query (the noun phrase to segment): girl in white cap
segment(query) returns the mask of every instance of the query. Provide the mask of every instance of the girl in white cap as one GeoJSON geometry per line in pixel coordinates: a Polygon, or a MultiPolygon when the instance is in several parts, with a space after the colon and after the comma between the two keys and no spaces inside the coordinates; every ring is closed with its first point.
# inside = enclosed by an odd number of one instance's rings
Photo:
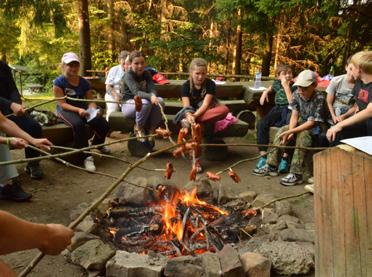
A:
{"type": "MultiPolygon", "coordinates": [[[[93,145],[104,143],[107,133],[108,135],[109,127],[108,122],[102,117],[100,111],[98,111],[96,116],[91,119],[87,120],[89,116],[88,108],[93,111],[97,109],[95,102],[82,102],[69,99],[62,99],[58,101],[57,108],[58,116],[68,125],[72,127],[73,133],[73,148],[82,148],[88,146],[88,138],[86,133],[85,124],[88,124],[94,131],[94,136],[92,140],[93,145]]],[[[62,69],[63,75],[56,78],[53,82],[53,90],[55,97],[60,98],[66,96],[70,98],[83,99],[93,99],[93,96],[89,82],[79,75],[80,63],[78,56],[72,52],[68,52],[63,55],[62,60],[62,69]]],[[[94,171],[96,170],[93,158],[91,155],[81,153],[80,156],[81,161],[84,161],[84,165],[87,170],[94,171]]],[[[98,149],[103,153],[108,153],[111,151],[105,146],[98,149]]]]}

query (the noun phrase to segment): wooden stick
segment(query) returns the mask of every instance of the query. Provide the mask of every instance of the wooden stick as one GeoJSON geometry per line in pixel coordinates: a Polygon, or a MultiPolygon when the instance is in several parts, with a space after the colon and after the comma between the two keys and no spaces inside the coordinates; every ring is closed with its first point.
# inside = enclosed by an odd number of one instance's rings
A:
{"type": "MultiPolygon", "coordinates": [[[[139,165],[146,161],[148,158],[152,157],[169,150],[177,146],[178,145],[173,145],[148,154],[133,164],[128,167],[120,176],[117,180],[113,182],[105,192],[97,199],[75,220],[69,224],[69,228],[73,229],[90,213],[120,184],[131,171],[139,165]]],[[[21,277],[27,276],[30,271],[41,261],[45,254],[40,252],[27,266],[19,275],[21,277]]]]}
{"type": "Polygon", "coordinates": [[[255,147],[262,146],[274,148],[287,149],[296,149],[312,151],[319,151],[323,150],[330,149],[330,147],[308,147],[292,146],[282,145],[264,144],[244,143],[233,143],[219,144],[205,143],[199,145],[204,146],[223,147],[229,146],[232,147],[239,147],[243,146],[250,147],[255,147]]]}
{"type": "MultiPolygon", "coordinates": [[[[260,207],[258,207],[258,209],[262,209],[261,210],[266,207],[278,201],[284,200],[286,199],[299,197],[307,194],[313,194],[310,192],[304,192],[299,194],[287,196],[275,199],[267,203],[266,203],[260,207]]],[[[254,201],[252,204],[253,205],[254,201]]]]}
{"type": "MultiPolygon", "coordinates": [[[[120,161],[127,164],[132,164],[130,161],[123,159],[113,155],[104,154],[100,153],[87,151],[83,151],[83,153],[85,153],[93,155],[100,157],[104,157],[120,161]]],[[[144,167],[138,166],[138,168],[144,170],[148,171],[163,172],[167,170],[162,168],[158,169],[156,168],[154,169],[146,168],[144,167]]],[[[69,147],[59,146],[53,145],[52,148],[70,151],[73,150],[75,150],[75,148],[69,147]]]]}
{"type": "MultiPolygon", "coordinates": [[[[45,159],[51,159],[57,157],[61,157],[68,156],[74,154],[83,152],[87,150],[100,148],[100,147],[114,144],[131,140],[135,140],[138,138],[136,137],[129,137],[131,138],[126,138],[111,142],[104,143],[95,145],[93,145],[86,147],[63,153],[55,154],[47,156],[44,156],[32,158],[27,158],[16,160],[6,161],[0,162],[0,166],[2,165],[15,164],[28,162],[33,161],[37,161],[45,159]]],[[[145,138],[158,135],[154,134],[152,135],[143,136],[143,138],[145,138]]]]}
{"type": "MultiPolygon", "coordinates": [[[[165,113],[164,112],[163,107],[159,104],[160,111],[162,115],[162,117],[164,121],[165,126],[167,131],[170,132],[168,124],[168,119],[165,113]]],[[[176,145],[176,143],[172,138],[170,135],[169,138],[168,138],[170,142],[174,145],[176,145]]]]}

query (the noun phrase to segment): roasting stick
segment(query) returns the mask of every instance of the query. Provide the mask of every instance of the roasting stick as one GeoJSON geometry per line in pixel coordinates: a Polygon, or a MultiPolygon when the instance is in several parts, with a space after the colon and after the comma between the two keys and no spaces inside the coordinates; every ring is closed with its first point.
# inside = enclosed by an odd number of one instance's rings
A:
{"type": "MultiPolygon", "coordinates": [[[[69,228],[73,229],[93,210],[121,183],[129,173],[139,165],[145,162],[149,158],[157,155],[172,149],[178,145],[171,145],[173,146],[166,147],[157,151],[148,154],[142,158],[138,160],[133,164],[127,167],[127,169],[121,174],[119,178],[110,185],[106,191],[87,208],[77,219],[69,224],[69,228]]],[[[27,276],[30,271],[41,261],[45,254],[40,252],[27,266],[19,275],[21,277],[27,276]]]]}
{"type": "MultiPolygon", "coordinates": [[[[85,153],[93,155],[100,157],[104,157],[120,161],[127,164],[132,164],[130,161],[123,159],[113,155],[109,155],[100,153],[87,151],[83,151],[83,153],[85,153]]],[[[143,170],[150,171],[163,172],[167,170],[165,169],[159,168],[152,169],[139,166],[138,167],[138,168],[143,170]]],[[[59,149],[68,151],[75,150],[75,148],[60,146],[53,145],[51,148],[59,149]]]]}
{"type": "MultiPolygon", "coordinates": [[[[132,137],[128,138],[125,138],[118,140],[110,142],[94,145],[78,149],[74,149],[74,150],[62,153],[57,154],[53,154],[46,156],[37,157],[33,158],[13,160],[0,162],[0,166],[4,165],[13,164],[23,163],[33,161],[37,161],[45,159],[51,159],[57,157],[62,157],[67,156],[78,153],[81,153],[88,150],[92,149],[96,149],[101,147],[119,143],[131,140],[135,140],[138,138],[136,137],[132,137]]],[[[143,136],[143,138],[147,138],[149,137],[156,136],[158,135],[155,134],[151,135],[143,136]]]]}

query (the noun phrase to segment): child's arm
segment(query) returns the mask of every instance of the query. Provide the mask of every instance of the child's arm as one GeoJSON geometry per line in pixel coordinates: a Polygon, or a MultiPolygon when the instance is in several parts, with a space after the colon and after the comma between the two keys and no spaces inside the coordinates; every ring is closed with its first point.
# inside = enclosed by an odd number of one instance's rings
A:
{"type": "Polygon", "coordinates": [[[334,110],[333,105],[335,99],[335,95],[333,94],[328,93],[327,96],[326,100],[327,104],[327,106],[331,115],[332,119],[332,121],[336,124],[338,122],[337,117],[334,110]]]}
{"type": "Polygon", "coordinates": [[[269,86],[268,88],[264,90],[261,96],[259,101],[260,103],[260,105],[264,105],[266,101],[268,104],[269,100],[268,95],[272,90],[272,86],[269,86]]]}
{"type": "Polygon", "coordinates": [[[195,119],[196,118],[200,116],[205,113],[205,112],[208,108],[212,102],[214,95],[210,94],[206,94],[202,104],[193,115],[195,119]]]}
{"type": "Polygon", "coordinates": [[[285,77],[281,77],[281,84],[285,92],[288,102],[289,103],[291,103],[293,99],[292,91],[291,90],[290,81],[288,81],[285,77]]]}
{"type": "Polygon", "coordinates": [[[328,140],[331,142],[335,140],[336,136],[337,133],[340,132],[343,128],[368,119],[372,118],[372,103],[369,103],[367,107],[363,110],[348,118],[338,123],[329,129],[328,130],[326,135],[328,140]]]}
{"type": "Polygon", "coordinates": [[[340,116],[340,119],[342,119],[338,121],[340,121],[344,120],[349,117],[353,115],[357,112],[357,104],[354,104],[353,107],[352,107],[345,113],[340,116]]]}

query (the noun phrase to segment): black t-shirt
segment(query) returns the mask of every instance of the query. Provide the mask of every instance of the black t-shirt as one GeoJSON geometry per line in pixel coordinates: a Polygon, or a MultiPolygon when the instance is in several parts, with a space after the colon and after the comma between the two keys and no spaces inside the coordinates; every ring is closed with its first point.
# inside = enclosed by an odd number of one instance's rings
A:
{"type": "Polygon", "coordinates": [[[365,84],[360,80],[358,79],[356,82],[352,92],[353,96],[354,95],[356,103],[360,111],[365,109],[369,103],[372,103],[372,82],[365,84]]]}
{"type": "Polygon", "coordinates": [[[181,98],[182,97],[189,97],[190,101],[190,105],[196,109],[200,106],[199,103],[204,100],[205,94],[209,94],[214,95],[216,94],[216,85],[212,80],[207,78],[205,82],[205,85],[200,89],[196,89],[195,87],[191,89],[193,91],[190,91],[190,80],[187,80],[182,86],[181,98]],[[203,93],[204,90],[204,95],[203,93]]]}

